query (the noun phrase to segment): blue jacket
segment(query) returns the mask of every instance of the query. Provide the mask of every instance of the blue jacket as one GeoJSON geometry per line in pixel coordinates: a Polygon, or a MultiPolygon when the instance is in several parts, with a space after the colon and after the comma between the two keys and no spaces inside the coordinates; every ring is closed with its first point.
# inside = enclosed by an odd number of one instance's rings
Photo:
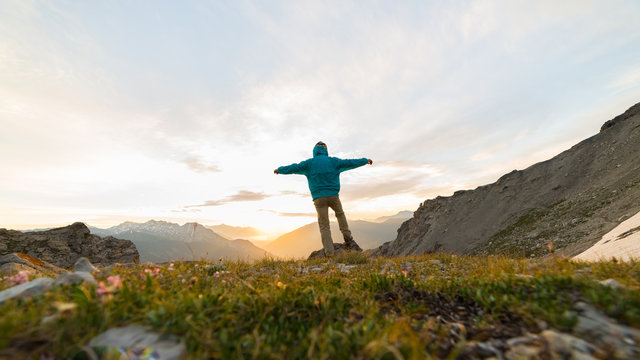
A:
{"type": "Polygon", "coordinates": [[[358,159],[341,159],[334,157],[329,157],[327,149],[321,146],[315,146],[313,150],[313,157],[302,162],[286,166],[282,166],[277,169],[279,174],[300,174],[306,176],[311,194],[313,199],[331,196],[338,196],[340,189],[340,183],[339,176],[341,172],[356,168],[364,165],[368,163],[368,159],[364,158],[358,159]]]}

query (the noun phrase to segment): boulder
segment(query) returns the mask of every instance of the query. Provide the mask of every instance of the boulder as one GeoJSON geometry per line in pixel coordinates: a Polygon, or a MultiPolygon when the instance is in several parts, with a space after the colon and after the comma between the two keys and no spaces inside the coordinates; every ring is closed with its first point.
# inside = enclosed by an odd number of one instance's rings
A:
{"type": "Polygon", "coordinates": [[[1,304],[10,299],[17,298],[21,298],[34,296],[39,295],[43,293],[47,290],[51,288],[53,284],[53,280],[49,278],[43,277],[10,288],[0,292],[0,304],[1,304]]]}
{"type": "Polygon", "coordinates": [[[578,302],[575,307],[579,311],[578,322],[574,328],[575,333],[601,348],[606,349],[613,349],[613,357],[621,359],[636,359],[640,358],[640,330],[617,323],[616,321],[606,316],[590,305],[583,302],[578,302]]]}
{"type": "MultiPolygon", "coordinates": [[[[335,254],[352,251],[352,250],[348,249],[345,244],[341,243],[333,243],[335,252],[335,254]]],[[[308,260],[321,258],[325,258],[326,256],[323,248],[312,252],[309,257],[308,260]]]]}
{"type": "Polygon", "coordinates": [[[123,352],[128,355],[139,354],[148,349],[152,351],[157,359],[179,359],[187,354],[185,344],[173,336],[165,336],[152,332],[148,328],[138,325],[132,325],[124,327],[110,329],[89,341],[89,347],[107,349],[107,354],[112,348],[117,359],[121,357],[123,352]]]}
{"type": "Polygon", "coordinates": [[[28,270],[35,274],[50,273],[58,274],[65,271],[64,270],[47,262],[22,253],[11,253],[0,256],[0,275],[12,275],[23,270],[28,270]]]}
{"type": "Polygon", "coordinates": [[[90,274],[92,273],[81,271],[77,271],[79,272],[64,273],[58,276],[58,277],[55,281],[55,285],[60,285],[62,286],[76,284],[80,284],[86,282],[92,284],[97,284],[96,279],[90,274]]]}
{"type": "Polygon", "coordinates": [[[31,267],[18,263],[7,263],[0,265],[0,277],[12,276],[20,272],[21,271],[35,272],[36,270],[31,267]]]}
{"type": "Polygon", "coordinates": [[[139,263],[139,254],[135,246],[131,241],[108,237],[103,237],[92,235],[86,225],[78,222],[68,226],[45,231],[29,232],[24,232],[4,229],[0,229],[0,243],[4,244],[2,253],[20,253],[37,260],[43,260],[56,266],[67,269],[71,268],[80,257],[85,257],[94,264],[139,263]]]}
{"type": "Polygon", "coordinates": [[[92,265],[90,261],[86,258],[84,257],[80,257],[74,264],[73,268],[74,272],[84,272],[91,273],[99,270],[94,266],[92,265]]]}

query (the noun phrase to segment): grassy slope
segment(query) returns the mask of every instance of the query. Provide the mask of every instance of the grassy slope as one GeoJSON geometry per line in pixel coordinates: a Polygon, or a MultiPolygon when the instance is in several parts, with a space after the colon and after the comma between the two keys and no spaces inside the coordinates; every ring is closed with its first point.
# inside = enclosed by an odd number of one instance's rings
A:
{"type": "MultiPolygon", "coordinates": [[[[0,356],[38,356],[43,353],[65,358],[82,354],[82,347],[93,337],[111,327],[133,324],[146,324],[161,332],[174,334],[185,339],[190,358],[379,358],[402,354],[405,358],[444,357],[454,354],[467,340],[486,340],[489,336],[507,338],[519,335],[527,330],[536,331],[541,319],[554,328],[569,332],[576,320],[571,306],[580,300],[590,303],[624,324],[640,327],[640,263],[576,263],[565,259],[521,260],[498,257],[466,257],[443,255],[387,259],[371,259],[361,254],[349,254],[335,259],[336,263],[281,261],[264,260],[253,264],[239,262],[228,263],[229,273],[216,274],[216,268],[206,269],[207,263],[176,263],[173,271],[162,265],[159,276],[143,274],[144,264],[132,268],[116,267],[111,272],[122,277],[124,286],[111,296],[97,296],[93,286],[88,285],[60,288],[33,299],[9,301],[0,307],[0,356]],[[41,318],[57,313],[55,302],[75,303],[75,309],[61,313],[55,321],[41,325],[41,318]],[[613,278],[625,285],[626,289],[613,289],[599,284],[598,280],[613,278]],[[337,263],[356,264],[349,272],[342,272],[337,263]],[[325,269],[316,272],[311,268],[318,265],[325,269]]],[[[108,274],[100,274],[98,280],[104,280],[108,274]]],[[[0,290],[8,285],[0,283],[0,290]]]]}

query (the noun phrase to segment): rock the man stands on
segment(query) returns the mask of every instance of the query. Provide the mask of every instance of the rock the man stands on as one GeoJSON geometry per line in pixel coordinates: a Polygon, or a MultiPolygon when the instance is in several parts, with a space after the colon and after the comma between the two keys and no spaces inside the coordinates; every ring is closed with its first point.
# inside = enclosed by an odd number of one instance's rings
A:
{"type": "Polygon", "coordinates": [[[329,157],[326,144],[321,141],[314,146],[313,157],[302,162],[280,167],[274,170],[274,174],[300,174],[306,176],[318,217],[318,222],[325,254],[331,257],[334,253],[334,248],[331,236],[328,207],[334,211],[347,248],[355,250],[362,251],[351,235],[343,208],[339,198],[340,184],[339,176],[341,172],[357,168],[364,165],[374,163],[371,159],[364,158],[358,159],[342,159],[334,157],[329,157]]]}

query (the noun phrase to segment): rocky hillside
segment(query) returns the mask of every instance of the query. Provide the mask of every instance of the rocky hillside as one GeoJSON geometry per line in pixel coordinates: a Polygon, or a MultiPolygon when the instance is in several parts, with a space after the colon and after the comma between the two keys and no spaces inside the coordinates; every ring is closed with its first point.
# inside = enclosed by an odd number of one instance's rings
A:
{"type": "Polygon", "coordinates": [[[162,221],[151,220],[144,223],[126,222],[108,229],[90,228],[94,234],[107,235],[132,241],[140,252],[141,261],[159,263],[174,260],[194,260],[205,259],[213,261],[223,257],[229,259],[259,259],[269,254],[262,249],[245,240],[228,240],[200,224],[194,223],[187,223],[183,225],[162,221]]]}
{"type": "Polygon", "coordinates": [[[542,256],[554,250],[567,255],[575,255],[587,249],[613,228],[640,210],[640,102],[615,118],[604,123],[599,133],[581,142],[551,159],[534,165],[522,171],[515,170],[503,176],[494,183],[466,191],[459,191],[450,197],[439,197],[423,202],[411,219],[402,224],[394,241],[383,244],[375,253],[386,256],[417,254],[441,251],[466,254],[505,254],[519,256],[542,256]]]}
{"type": "Polygon", "coordinates": [[[19,231],[0,229],[0,255],[12,253],[22,253],[45,261],[61,268],[70,268],[81,257],[87,257],[92,263],[102,264],[125,263],[139,263],[139,255],[137,249],[131,241],[107,237],[92,235],[85,224],[78,222],[68,226],[44,231],[28,232],[24,233],[19,231]]]}

